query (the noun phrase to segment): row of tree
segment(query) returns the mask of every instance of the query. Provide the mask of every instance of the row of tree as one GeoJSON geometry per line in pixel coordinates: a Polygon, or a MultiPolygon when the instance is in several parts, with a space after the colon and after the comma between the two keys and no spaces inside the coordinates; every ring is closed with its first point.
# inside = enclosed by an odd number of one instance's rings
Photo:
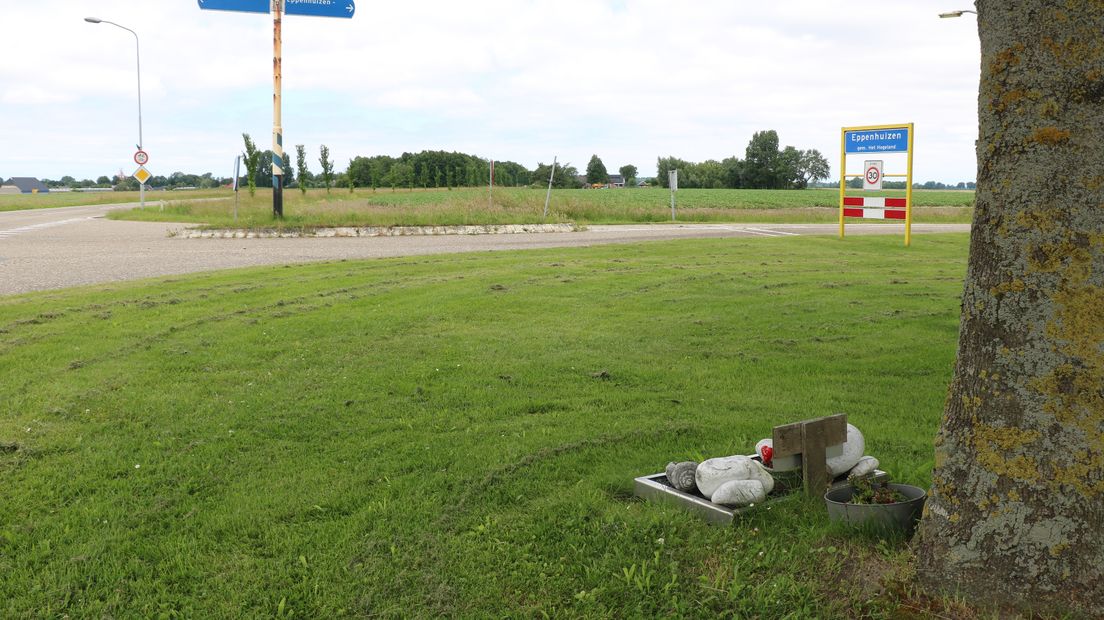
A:
{"type": "MultiPolygon", "coordinates": [[[[85,189],[115,189],[122,191],[138,189],[138,182],[123,171],[120,171],[113,176],[103,175],[94,180],[90,179],[78,180],[71,176],[64,176],[57,180],[48,179],[41,179],[42,183],[52,189],[59,189],[68,188],[76,190],[85,189]]],[[[155,187],[160,189],[197,188],[201,189],[216,188],[231,182],[229,177],[216,177],[210,172],[201,175],[189,174],[181,172],[175,172],[168,176],[158,175],[150,178],[147,187],[155,187]]],[[[6,183],[0,177],[0,184],[10,184],[10,178],[6,183]]]]}
{"type": "MultiPolygon", "coordinates": [[[[358,187],[409,187],[436,188],[487,185],[491,180],[492,161],[459,152],[433,151],[423,151],[418,153],[404,153],[397,158],[384,155],[368,157],[357,156],[351,160],[346,173],[348,179],[358,187]]],[[[494,161],[493,166],[494,184],[506,186],[523,186],[531,184],[535,175],[520,164],[510,161],[494,161]]]]}
{"type": "Polygon", "coordinates": [[[803,189],[818,180],[828,178],[830,172],[829,163],[817,149],[799,150],[791,145],[779,150],[779,139],[776,131],[768,130],[755,133],[746,148],[744,160],[734,156],[720,161],[712,160],[696,163],[672,157],[658,159],[657,168],[658,172],[657,181],[663,187],[669,187],[669,171],[678,169],[678,185],[682,188],[742,188],[765,189],[803,189]]]}
{"type": "MultiPolygon", "coordinates": [[[[972,190],[976,189],[976,182],[960,182],[956,184],[947,184],[940,182],[928,181],[923,183],[913,183],[913,189],[936,190],[972,190]]],[[[882,188],[888,190],[903,190],[907,188],[907,182],[903,181],[883,181],[882,188]]],[[[863,177],[856,177],[847,181],[846,186],[851,189],[861,189],[863,186],[863,177]]],[[[832,183],[817,183],[815,187],[830,188],[839,188],[839,181],[832,183]]]]}
{"type": "MultiPolygon", "coordinates": [[[[291,188],[323,187],[328,190],[336,185],[369,188],[444,188],[481,186],[490,182],[493,169],[494,184],[501,186],[544,186],[551,177],[553,187],[560,189],[609,184],[611,176],[598,154],[592,155],[583,176],[569,163],[555,166],[539,162],[533,171],[513,161],[495,162],[465,153],[438,151],[404,153],[398,157],[383,155],[353,157],[344,173],[335,174],[328,147],[321,145],[318,161],[322,171],[316,175],[310,170],[304,145],[296,145],[296,166],[287,161],[284,166],[284,187],[291,188]]],[[[780,148],[777,131],[768,130],[755,133],[747,145],[743,160],[735,156],[718,161],[691,162],[674,157],[658,158],[657,177],[646,181],[668,188],[670,171],[677,170],[680,188],[709,188],[802,189],[811,186],[837,186],[816,182],[829,177],[830,169],[826,158],[816,149],[800,150],[792,146],[780,148]]],[[[258,186],[271,187],[272,150],[258,150],[249,134],[243,134],[245,181],[252,194],[258,186]]],[[[182,187],[214,188],[231,181],[207,174],[193,175],[177,172],[168,177],[154,176],[149,183],[151,187],[172,189],[182,187]]],[[[118,189],[137,189],[137,181],[121,173],[114,179],[104,176],[96,180],[77,181],[67,176],[58,181],[43,180],[50,187],[114,187],[118,189]]],[[[973,189],[974,183],[959,183],[955,186],[931,181],[912,185],[917,189],[973,189]]],[[[636,185],[638,170],[635,165],[627,164],[619,168],[624,185],[636,185]]],[[[905,189],[905,182],[885,182],[885,189],[905,189]]],[[[861,188],[862,178],[848,181],[848,187],[861,188]]]]}

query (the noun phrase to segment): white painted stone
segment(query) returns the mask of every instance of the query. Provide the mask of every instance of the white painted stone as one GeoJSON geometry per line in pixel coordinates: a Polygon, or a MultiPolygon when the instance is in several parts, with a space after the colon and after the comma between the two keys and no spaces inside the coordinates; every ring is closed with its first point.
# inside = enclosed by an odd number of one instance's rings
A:
{"type": "Polygon", "coordinates": [[[880,464],[879,460],[877,458],[870,456],[864,456],[859,461],[850,471],[848,475],[851,476],[863,476],[873,472],[877,469],[880,464]]]}
{"type": "Polygon", "coordinates": [[[838,476],[852,469],[862,457],[865,449],[865,441],[863,435],[855,426],[848,424],[846,441],[842,446],[842,452],[837,456],[832,456],[827,459],[827,467],[831,475],[838,476]]]}
{"type": "Polygon", "coordinates": [[[199,238],[211,239],[230,238],[289,238],[312,237],[323,238],[346,237],[379,237],[402,236],[445,235],[521,234],[526,233],[565,233],[583,229],[572,224],[538,224],[536,225],[491,225],[469,226],[405,226],[383,227],[347,227],[321,228],[304,231],[277,231],[273,230],[251,231],[219,230],[188,230],[178,235],[182,238],[192,239],[199,238]]]}
{"type": "Polygon", "coordinates": [[[719,487],[728,482],[738,480],[757,480],[768,494],[774,489],[774,480],[770,473],[758,462],[745,455],[731,456],[706,460],[697,467],[695,477],[699,491],[705,496],[712,499],[713,494],[719,487]]]}
{"type": "Polygon", "coordinates": [[[711,500],[714,503],[731,507],[745,507],[750,505],[765,502],[767,495],[764,486],[759,480],[733,480],[721,485],[714,493],[711,500]]]}

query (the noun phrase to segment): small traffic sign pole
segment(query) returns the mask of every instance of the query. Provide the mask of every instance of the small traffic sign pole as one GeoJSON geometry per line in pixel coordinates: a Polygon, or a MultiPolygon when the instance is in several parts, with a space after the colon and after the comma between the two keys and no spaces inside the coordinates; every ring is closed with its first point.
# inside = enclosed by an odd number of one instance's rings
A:
{"type": "MultiPolygon", "coordinates": [[[[143,150],[140,145],[134,156],[134,161],[140,166],[140,170],[145,170],[144,166],[149,160],[148,153],[143,150]]],[[[140,184],[140,208],[145,208],[145,182],[150,176],[146,176],[143,178],[139,178],[140,184]]]]}
{"type": "Polygon", "coordinates": [[[282,146],[283,138],[282,134],[281,103],[282,77],[282,17],[284,6],[284,0],[273,0],[272,10],[274,17],[274,58],[273,62],[274,80],[273,144],[272,172],[273,184],[273,212],[275,218],[283,218],[283,162],[284,154],[282,146]]]}
{"type": "Polygon", "coordinates": [[[678,190],[678,170],[669,170],[669,185],[671,193],[671,205],[672,221],[676,221],[676,193],[678,190]]]}
{"type": "Polygon", "coordinates": [[[232,184],[235,198],[234,221],[236,222],[238,218],[239,204],[239,188],[240,170],[241,156],[240,154],[235,158],[234,172],[234,176],[232,184]]]}

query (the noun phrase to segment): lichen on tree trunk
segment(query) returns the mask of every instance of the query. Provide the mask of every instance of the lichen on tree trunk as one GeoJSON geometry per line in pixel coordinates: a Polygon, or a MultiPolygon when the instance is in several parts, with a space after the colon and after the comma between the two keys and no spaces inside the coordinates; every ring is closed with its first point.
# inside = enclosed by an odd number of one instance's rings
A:
{"type": "Polygon", "coordinates": [[[936,446],[933,488],[920,528],[918,578],[929,589],[962,594],[977,602],[1020,607],[1054,606],[1092,615],[1104,613],[1104,391],[1104,2],[1079,0],[1010,2],[977,0],[982,55],[979,119],[977,198],[962,308],[958,357],[936,446]]]}

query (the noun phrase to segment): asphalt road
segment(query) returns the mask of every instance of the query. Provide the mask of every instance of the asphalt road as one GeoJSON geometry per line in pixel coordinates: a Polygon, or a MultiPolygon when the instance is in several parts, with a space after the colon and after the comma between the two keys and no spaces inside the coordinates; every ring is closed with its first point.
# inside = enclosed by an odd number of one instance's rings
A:
{"type": "MultiPolygon", "coordinates": [[[[128,222],[105,220],[104,215],[113,209],[133,207],[127,204],[0,212],[0,295],[249,266],[450,253],[583,246],[690,238],[756,237],[797,237],[805,235],[832,235],[838,232],[837,224],[716,224],[591,226],[585,231],[566,233],[381,237],[312,239],[184,239],[170,235],[185,228],[180,224],[128,222]]],[[[848,224],[848,234],[903,234],[902,224],[848,224]]],[[[914,224],[913,234],[968,231],[968,224],[914,224]]]]}

